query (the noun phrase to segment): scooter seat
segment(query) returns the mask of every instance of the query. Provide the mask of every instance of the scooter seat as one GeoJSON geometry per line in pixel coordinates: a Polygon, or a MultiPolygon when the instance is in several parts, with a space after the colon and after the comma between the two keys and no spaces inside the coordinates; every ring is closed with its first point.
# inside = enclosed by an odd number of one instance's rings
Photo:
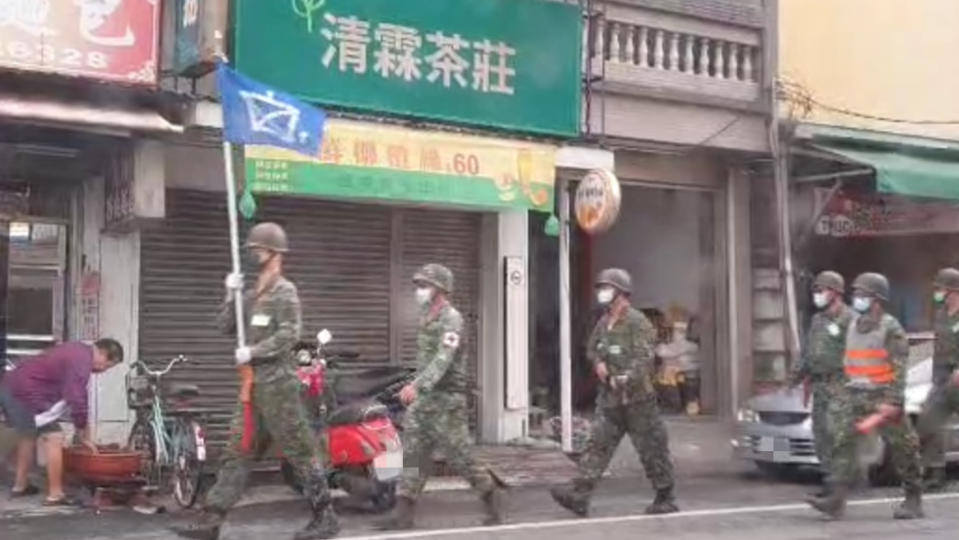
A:
{"type": "Polygon", "coordinates": [[[328,422],[328,426],[336,426],[360,423],[365,421],[387,417],[388,413],[387,407],[379,403],[361,402],[343,406],[336,409],[329,417],[328,422]]]}

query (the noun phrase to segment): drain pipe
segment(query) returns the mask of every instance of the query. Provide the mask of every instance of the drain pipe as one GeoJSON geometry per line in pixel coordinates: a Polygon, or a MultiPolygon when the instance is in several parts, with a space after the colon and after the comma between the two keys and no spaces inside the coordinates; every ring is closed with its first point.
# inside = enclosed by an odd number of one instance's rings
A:
{"type": "Polygon", "coordinates": [[[778,88],[775,69],[778,65],[778,2],[774,0],[767,0],[765,4],[766,14],[765,46],[767,51],[766,60],[767,80],[769,84],[769,118],[768,133],[770,150],[774,165],[774,181],[778,219],[780,280],[782,284],[785,325],[783,332],[789,366],[783,366],[787,369],[799,358],[800,347],[791,237],[791,219],[789,210],[788,157],[780,139],[780,119],[778,105],[778,88]]]}

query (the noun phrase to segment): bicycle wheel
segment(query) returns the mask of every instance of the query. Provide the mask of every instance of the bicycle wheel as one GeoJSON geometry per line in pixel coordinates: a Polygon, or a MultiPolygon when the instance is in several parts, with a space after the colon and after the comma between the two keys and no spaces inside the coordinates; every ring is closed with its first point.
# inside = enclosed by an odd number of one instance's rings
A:
{"type": "Polygon", "coordinates": [[[143,418],[138,418],[131,430],[128,440],[128,447],[132,450],[141,453],[141,462],[140,473],[150,486],[159,486],[162,472],[161,468],[156,461],[156,443],[152,425],[148,421],[143,418]]]}
{"type": "Polygon", "coordinates": [[[199,494],[202,475],[202,462],[198,453],[196,437],[197,430],[203,430],[196,421],[178,418],[174,425],[173,448],[173,466],[172,483],[174,499],[181,508],[188,509],[194,505],[199,494]]]}

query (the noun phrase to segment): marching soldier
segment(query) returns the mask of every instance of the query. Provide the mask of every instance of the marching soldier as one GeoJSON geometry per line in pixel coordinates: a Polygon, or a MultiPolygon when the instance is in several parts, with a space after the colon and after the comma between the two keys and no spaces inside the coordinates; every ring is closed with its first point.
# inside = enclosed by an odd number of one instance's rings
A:
{"type": "Polygon", "coordinates": [[[469,482],[472,488],[480,494],[486,513],[485,526],[502,523],[503,490],[495,483],[490,471],[478,466],[471,455],[467,415],[467,364],[462,348],[463,318],[450,302],[449,296],[453,290],[453,275],[449,269],[439,264],[427,264],[414,274],[415,298],[421,309],[417,359],[418,369],[414,380],[400,391],[399,397],[408,407],[404,439],[407,451],[416,461],[413,467],[405,467],[397,492],[397,505],[390,516],[377,525],[382,529],[409,529],[413,527],[415,503],[427,480],[434,449],[440,448],[452,468],[469,482]]]}
{"type": "Polygon", "coordinates": [[[892,460],[903,482],[906,500],[893,512],[896,519],[914,519],[923,517],[918,438],[903,410],[908,359],[908,342],[903,328],[895,318],[884,311],[883,303],[889,299],[889,282],[882,274],[866,273],[857,277],[853,284],[853,307],[858,314],[851,323],[846,336],[844,370],[847,380],[845,394],[831,402],[829,416],[836,419],[835,439],[826,496],[806,499],[812,507],[834,519],[843,516],[848,491],[858,474],[857,444],[861,436],[857,424],[864,419],[878,414],[884,419],[879,428],[892,454],[892,460]]]}
{"type": "Polygon", "coordinates": [[[938,272],[933,283],[936,308],[934,353],[933,360],[933,388],[923,408],[918,424],[918,428],[922,445],[922,456],[927,475],[926,490],[942,490],[946,485],[947,481],[945,469],[944,442],[941,430],[946,420],[953,414],[959,412],[959,390],[954,379],[954,374],[959,364],[959,270],[952,268],[944,268],[938,272]]]}
{"type": "Polygon", "coordinates": [[[605,311],[593,331],[588,343],[587,354],[602,385],[597,400],[595,417],[588,446],[578,463],[579,474],[570,484],[552,489],[550,494],[558,504],[580,516],[588,515],[592,493],[610,461],[623,436],[628,433],[638,453],[648,478],[656,490],[655,500],[645,510],[647,514],[663,514],[677,512],[673,490],[674,482],[666,429],[658,410],[653,382],[653,347],[655,339],[655,329],[645,316],[630,305],[632,287],[630,275],[622,269],[607,269],[600,273],[596,282],[597,299],[605,311]]]}
{"type": "Polygon", "coordinates": [[[797,364],[793,373],[792,382],[794,386],[806,382],[810,387],[812,398],[812,421],[816,453],[823,471],[829,471],[833,440],[831,424],[827,416],[829,404],[836,399],[840,399],[845,382],[843,362],[847,330],[854,314],[844,301],[845,282],[841,275],[832,271],[823,271],[815,278],[812,291],[813,303],[819,311],[812,319],[803,356],[797,364]]]}
{"type": "MultiPolygon", "coordinates": [[[[284,456],[293,466],[303,485],[314,517],[306,528],[296,533],[295,540],[310,540],[331,538],[339,532],[339,525],[330,504],[331,499],[319,450],[309,427],[304,406],[300,398],[300,384],[295,375],[295,361],[291,351],[301,332],[301,310],[296,287],[282,275],[283,256],[289,250],[286,234],[278,224],[262,222],[251,229],[246,245],[258,262],[260,270],[255,288],[246,294],[245,301],[248,317],[248,338],[252,345],[238,348],[235,353],[236,365],[252,365],[254,373],[252,400],[256,428],[252,456],[241,447],[244,428],[243,408],[241,403],[231,421],[232,438],[224,453],[216,483],[208,493],[203,513],[195,522],[174,529],[180,536],[205,540],[216,540],[227,513],[240,499],[247,479],[252,458],[260,458],[274,439],[280,446],[284,456]]],[[[226,278],[227,295],[218,318],[221,328],[230,334],[235,331],[234,295],[242,288],[242,277],[232,273],[226,278]]]]}

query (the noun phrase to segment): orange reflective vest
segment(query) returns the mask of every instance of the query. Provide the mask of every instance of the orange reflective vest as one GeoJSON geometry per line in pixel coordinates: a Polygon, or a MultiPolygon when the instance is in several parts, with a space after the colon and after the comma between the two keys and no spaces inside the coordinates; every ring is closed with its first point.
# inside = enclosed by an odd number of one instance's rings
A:
{"type": "Polygon", "coordinates": [[[865,389],[877,389],[892,384],[895,379],[895,370],[892,357],[886,347],[886,340],[892,318],[884,314],[879,324],[869,332],[861,332],[856,329],[856,318],[849,326],[846,339],[846,350],[844,358],[844,370],[850,387],[865,389]]]}

